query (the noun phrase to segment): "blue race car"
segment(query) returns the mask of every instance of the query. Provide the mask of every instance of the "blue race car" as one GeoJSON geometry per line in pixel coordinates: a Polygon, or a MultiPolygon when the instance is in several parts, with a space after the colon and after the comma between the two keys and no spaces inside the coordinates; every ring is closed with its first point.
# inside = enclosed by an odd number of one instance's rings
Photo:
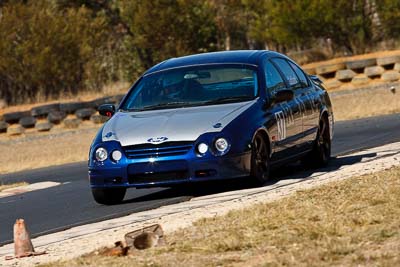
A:
{"type": "Polygon", "coordinates": [[[271,167],[281,166],[289,161],[302,159],[305,163],[316,166],[326,165],[330,157],[333,128],[333,114],[329,96],[317,77],[308,75],[291,59],[279,53],[270,51],[229,51],[194,55],[166,60],[146,71],[134,84],[118,106],[106,104],[99,107],[99,113],[110,118],[99,131],[90,149],[89,160],[89,177],[94,199],[100,204],[115,204],[122,201],[128,187],[168,187],[191,182],[237,178],[243,177],[262,186],[268,179],[271,167]]]}

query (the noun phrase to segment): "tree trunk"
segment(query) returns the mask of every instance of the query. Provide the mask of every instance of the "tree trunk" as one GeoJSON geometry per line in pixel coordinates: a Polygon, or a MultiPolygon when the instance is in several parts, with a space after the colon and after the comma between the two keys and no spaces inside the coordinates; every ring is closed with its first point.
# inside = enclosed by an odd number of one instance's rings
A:
{"type": "Polygon", "coordinates": [[[231,39],[230,34],[227,34],[225,38],[225,50],[227,51],[231,50],[231,39]]]}

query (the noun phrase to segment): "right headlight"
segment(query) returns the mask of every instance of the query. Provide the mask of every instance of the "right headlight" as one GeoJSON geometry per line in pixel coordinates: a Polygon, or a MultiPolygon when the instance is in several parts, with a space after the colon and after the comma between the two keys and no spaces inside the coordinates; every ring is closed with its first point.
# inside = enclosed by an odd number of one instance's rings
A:
{"type": "Polygon", "coordinates": [[[107,159],[108,155],[108,153],[106,149],[102,147],[100,147],[96,149],[95,153],[95,157],[97,161],[101,161],[101,162],[107,159]]]}
{"type": "Polygon", "coordinates": [[[111,154],[111,156],[112,160],[117,161],[121,160],[122,156],[122,155],[121,151],[117,150],[114,150],[111,154]]]}

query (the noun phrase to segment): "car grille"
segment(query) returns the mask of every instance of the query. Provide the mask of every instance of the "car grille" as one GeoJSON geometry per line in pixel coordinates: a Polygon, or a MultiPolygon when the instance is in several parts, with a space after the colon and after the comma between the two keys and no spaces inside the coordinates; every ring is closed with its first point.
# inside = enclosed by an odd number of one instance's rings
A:
{"type": "Polygon", "coordinates": [[[123,147],[126,156],[130,159],[152,158],[161,157],[181,155],[185,154],[191,149],[193,145],[193,141],[181,141],[179,142],[165,142],[161,144],[144,144],[128,146],[123,147]]]}

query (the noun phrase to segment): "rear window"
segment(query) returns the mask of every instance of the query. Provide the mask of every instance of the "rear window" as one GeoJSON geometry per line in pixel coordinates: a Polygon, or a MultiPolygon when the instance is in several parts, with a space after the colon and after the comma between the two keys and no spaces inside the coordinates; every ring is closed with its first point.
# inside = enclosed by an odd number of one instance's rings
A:
{"type": "Polygon", "coordinates": [[[308,79],[306,77],[302,70],[297,66],[291,62],[290,61],[290,65],[293,69],[297,75],[302,85],[302,87],[308,87],[309,85],[308,79]]]}
{"type": "Polygon", "coordinates": [[[275,58],[271,60],[277,65],[284,75],[289,84],[289,85],[291,89],[302,88],[301,82],[299,80],[296,74],[289,64],[285,59],[279,58],[275,58]]]}
{"type": "Polygon", "coordinates": [[[266,84],[269,92],[272,93],[278,90],[287,88],[286,87],[286,86],[283,79],[278,71],[274,65],[269,61],[267,61],[265,69],[265,74],[266,84]]]}

